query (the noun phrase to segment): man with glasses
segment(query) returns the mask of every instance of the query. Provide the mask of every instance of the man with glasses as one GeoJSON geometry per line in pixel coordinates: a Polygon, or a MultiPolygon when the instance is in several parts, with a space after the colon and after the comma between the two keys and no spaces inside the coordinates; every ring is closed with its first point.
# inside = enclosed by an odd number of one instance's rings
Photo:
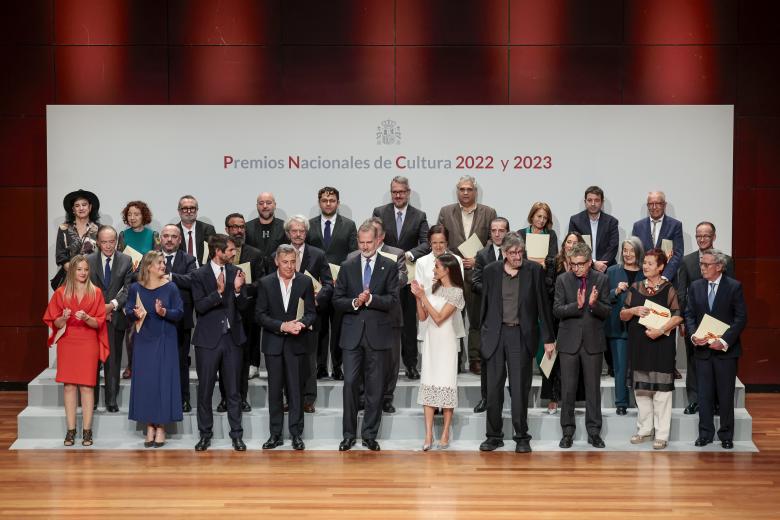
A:
{"type": "MultiPolygon", "coordinates": [[[[676,286],[680,308],[685,312],[687,294],[693,282],[702,278],[700,264],[704,252],[714,247],[716,235],[715,224],[705,221],[696,225],[695,236],[698,250],[684,256],[678,271],[676,286]]],[[[681,335],[685,338],[687,363],[686,380],[686,389],[688,404],[684,410],[684,414],[694,414],[698,412],[697,382],[694,355],[694,346],[685,330],[685,326],[681,325],[681,335]]],[[[726,274],[733,278],[734,274],[733,259],[726,254],[726,274]]],[[[715,403],[715,410],[719,406],[716,398],[715,403]]]]}
{"type": "Polygon", "coordinates": [[[681,222],[665,214],[667,204],[664,193],[659,191],[649,192],[647,198],[648,217],[634,223],[631,235],[639,237],[646,252],[654,248],[663,248],[663,240],[671,240],[673,247],[671,256],[666,250],[669,261],[661,276],[668,281],[673,282],[682,261],[684,247],[681,222]]]}
{"type": "Polygon", "coordinates": [[[177,225],[182,233],[182,238],[180,248],[190,255],[195,257],[199,267],[203,265],[204,249],[204,243],[208,241],[209,237],[216,234],[215,228],[210,224],[197,220],[199,206],[195,197],[191,195],[184,195],[179,199],[178,206],[178,212],[180,217],[180,221],[177,225]]]}
{"type": "Polygon", "coordinates": [[[604,448],[605,444],[600,435],[602,424],[600,382],[603,353],[606,349],[604,323],[610,312],[608,277],[592,268],[591,248],[583,242],[574,245],[567,255],[571,271],[562,274],[556,279],[553,312],[559,320],[557,348],[560,361],[562,386],[561,415],[562,438],[559,444],[559,448],[571,448],[575,431],[575,415],[574,410],[580,371],[582,369],[586,399],[586,414],[585,421],[589,443],[596,448],[604,448]]]}

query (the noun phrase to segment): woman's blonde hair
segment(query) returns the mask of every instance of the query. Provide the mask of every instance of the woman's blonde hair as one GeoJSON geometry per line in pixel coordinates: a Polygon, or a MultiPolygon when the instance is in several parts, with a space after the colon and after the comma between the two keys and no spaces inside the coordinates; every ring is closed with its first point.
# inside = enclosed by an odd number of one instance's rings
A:
{"type": "Polygon", "coordinates": [[[138,270],[138,275],[137,282],[145,287],[150,279],[149,268],[159,259],[163,259],[164,255],[161,251],[151,250],[144,255],[140,263],[138,270]]]}
{"type": "MultiPolygon", "coordinates": [[[[87,266],[88,271],[89,269],[89,264],[85,255],[77,255],[71,258],[65,281],[65,286],[64,295],[66,299],[74,297],[76,294],[76,288],[77,284],[76,275],[78,265],[83,261],[87,266]]],[[[92,296],[95,294],[95,289],[88,275],[86,282],[86,294],[92,296]]]]}

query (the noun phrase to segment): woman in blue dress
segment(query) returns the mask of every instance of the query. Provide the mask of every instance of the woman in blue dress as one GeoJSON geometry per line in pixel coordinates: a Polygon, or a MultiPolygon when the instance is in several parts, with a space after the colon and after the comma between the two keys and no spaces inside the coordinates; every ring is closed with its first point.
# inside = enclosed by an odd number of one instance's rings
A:
{"type": "Polygon", "coordinates": [[[176,322],[183,317],[183,304],[176,285],[169,282],[166,274],[164,255],[157,251],[150,251],[144,255],[138,270],[138,282],[130,286],[125,312],[137,332],[135,336],[135,354],[133,358],[129,412],[129,419],[147,423],[145,447],[162,447],[165,442],[165,424],[183,420],[179,376],[176,322]]]}

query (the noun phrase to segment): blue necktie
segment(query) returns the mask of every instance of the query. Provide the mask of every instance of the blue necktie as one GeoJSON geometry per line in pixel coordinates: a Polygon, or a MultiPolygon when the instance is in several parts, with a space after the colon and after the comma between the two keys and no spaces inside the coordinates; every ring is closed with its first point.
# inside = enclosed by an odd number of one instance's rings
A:
{"type": "Polygon", "coordinates": [[[330,220],[326,220],[325,225],[324,236],[323,234],[324,241],[324,245],[326,249],[329,248],[331,241],[331,222],[330,220]]]}
{"type": "Polygon", "coordinates": [[[708,296],[708,300],[709,310],[712,311],[715,298],[715,289],[716,285],[714,282],[710,282],[710,288],[708,296]]]}
{"type": "Polygon", "coordinates": [[[363,274],[363,285],[364,289],[369,289],[370,281],[372,272],[370,264],[371,264],[371,258],[367,259],[366,258],[366,262],[363,274]]]}
{"type": "Polygon", "coordinates": [[[173,255],[166,255],[166,274],[168,274],[171,272],[173,255]]]}
{"type": "Polygon", "coordinates": [[[396,220],[397,236],[398,240],[400,240],[402,225],[403,227],[403,215],[402,211],[398,211],[397,214],[396,220]]]}
{"type": "Polygon", "coordinates": [[[110,265],[111,257],[107,257],[106,260],[104,271],[104,281],[105,289],[107,290],[110,285],[111,279],[111,267],[110,265]]]}

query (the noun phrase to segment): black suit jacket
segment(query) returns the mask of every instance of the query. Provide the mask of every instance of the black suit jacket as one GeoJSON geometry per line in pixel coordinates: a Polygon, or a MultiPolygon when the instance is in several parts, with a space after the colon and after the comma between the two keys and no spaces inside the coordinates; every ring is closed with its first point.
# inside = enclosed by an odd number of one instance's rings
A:
{"type": "MultiPolygon", "coordinates": [[[[333,294],[334,286],[331,270],[323,250],[307,244],[304,247],[299,273],[307,272],[315,278],[322,286],[319,292],[315,297],[315,300],[318,312],[325,312],[330,305],[333,294]]],[[[272,255],[272,260],[271,264],[273,267],[268,273],[272,273],[276,271],[275,258],[275,251],[272,255]]]]}
{"type": "Polygon", "coordinates": [[[177,324],[178,328],[186,330],[194,328],[193,309],[193,303],[191,289],[191,277],[189,276],[197,267],[196,259],[185,252],[181,250],[177,250],[174,257],[171,272],[171,278],[179,290],[182,300],[184,313],[182,318],[177,324]]]}
{"type": "Polygon", "coordinates": [[[392,308],[400,306],[398,272],[396,264],[389,259],[377,253],[376,263],[373,267],[369,288],[372,298],[371,303],[367,306],[362,306],[355,311],[351,303],[363,290],[361,259],[360,255],[345,261],[342,266],[336,282],[333,301],[334,308],[343,313],[340,343],[341,349],[352,350],[358,349],[364,333],[370,347],[376,350],[386,350],[392,348],[393,338],[393,319],[391,313],[392,308]]]}
{"type": "Polygon", "coordinates": [[[669,261],[662,274],[668,281],[673,282],[678,271],[684,252],[684,244],[682,230],[682,223],[668,215],[664,215],[661,228],[658,232],[658,241],[654,245],[652,242],[652,227],[648,216],[634,223],[631,234],[638,237],[641,241],[646,252],[655,247],[661,248],[663,238],[673,241],[673,256],[669,261]]]}
{"type": "MultiPolygon", "coordinates": [[[[204,242],[208,242],[209,237],[216,234],[215,228],[210,224],[197,220],[195,221],[195,232],[193,235],[193,246],[196,252],[195,258],[196,256],[197,265],[200,266],[204,253],[204,242]]],[[[180,221],[177,225],[182,233],[182,238],[180,246],[180,249],[186,252],[187,248],[188,237],[180,221]]]]}
{"type": "MultiPolygon", "coordinates": [[[[699,255],[699,251],[697,250],[684,256],[680,265],[675,282],[675,286],[678,294],[678,299],[681,310],[685,313],[687,301],[687,293],[690,287],[693,282],[702,278],[701,273],[699,255]]],[[[734,264],[732,257],[727,255],[727,262],[725,274],[733,278],[735,277],[734,264]]]]}
{"type": "Polygon", "coordinates": [[[606,351],[606,342],[604,328],[604,324],[611,311],[609,300],[609,284],[607,275],[592,269],[588,273],[586,281],[585,304],[582,309],[578,308],[577,299],[577,293],[580,287],[580,282],[573,272],[562,273],[556,280],[553,313],[559,320],[557,349],[561,352],[572,354],[577,353],[582,345],[589,354],[600,353],[606,351]],[[596,304],[592,307],[587,303],[594,284],[599,294],[596,304]]]}
{"type": "Polygon", "coordinates": [[[111,321],[117,330],[126,330],[128,323],[123,311],[126,302],[129,287],[135,280],[135,274],[132,268],[132,258],[118,251],[115,252],[111,271],[111,279],[109,287],[105,287],[104,272],[100,250],[87,255],[87,260],[90,270],[90,280],[96,287],[100,288],[106,304],[116,299],[118,304],[117,309],[112,312],[111,321]]]}
{"type": "Polygon", "coordinates": [[[232,264],[225,265],[225,288],[222,295],[218,293],[216,280],[210,262],[191,273],[192,293],[197,319],[192,341],[193,345],[212,349],[216,348],[228,323],[230,333],[235,345],[242,345],[246,340],[240,311],[245,310],[249,304],[246,294],[246,286],[242,287],[238,297],[234,293],[234,284],[238,269],[232,264]]]}
{"type": "Polygon", "coordinates": [[[700,279],[693,282],[688,292],[687,305],[685,315],[686,333],[689,338],[695,333],[705,314],[709,315],[731,326],[723,335],[722,339],[729,345],[726,352],[714,351],[706,346],[695,346],[694,354],[696,358],[707,359],[713,356],[727,358],[738,358],[741,354],[741,345],[740,336],[747,323],[747,313],[741,282],[727,276],[722,276],[715,298],[712,311],[709,309],[707,297],[710,283],[705,279],[700,279]]]}
{"type": "Polygon", "coordinates": [[[474,267],[472,271],[472,292],[476,294],[482,294],[482,277],[484,268],[488,265],[498,260],[496,256],[493,243],[490,241],[487,246],[476,254],[474,267]]]}
{"type": "Polygon", "coordinates": [[[306,243],[314,246],[324,251],[328,262],[338,265],[342,264],[350,252],[357,249],[357,229],[353,221],[339,214],[337,214],[332,226],[330,247],[326,248],[324,243],[321,225],[322,225],[322,217],[320,215],[309,220],[310,228],[307,234],[306,243]]]}
{"type": "Polygon", "coordinates": [[[236,262],[237,264],[246,263],[250,263],[252,283],[247,285],[247,296],[251,301],[255,298],[261,278],[266,275],[266,264],[263,255],[260,250],[246,244],[241,247],[240,256],[236,262]]]}
{"type": "Polygon", "coordinates": [[[408,204],[400,236],[398,234],[395,215],[396,211],[395,206],[391,203],[373,209],[373,216],[381,218],[385,228],[385,244],[401,249],[405,252],[410,252],[414,260],[429,253],[430,247],[427,240],[429,227],[427,220],[426,213],[408,204]]]}
{"type": "MultiPolygon", "coordinates": [[[[518,312],[522,342],[518,347],[525,349],[530,356],[534,356],[539,345],[540,335],[543,343],[551,343],[555,341],[552,317],[546,291],[543,268],[534,262],[523,261],[518,272],[520,286],[518,312]]],[[[480,323],[481,329],[481,355],[486,359],[490,359],[498,347],[503,318],[502,281],[504,274],[504,262],[493,262],[485,267],[482,274],[482,297],[480,323]]]]}
{"type": "Polygon", "coordinates": [[[274,218],[271,224],[270,232],[270,236],[264,240],[261,238],[261,224],[258,217],[246,222],[246,236],[245,243],[260,251],[264,259],[266,273],[272,272],[271,261],[273,255],[279,245],[289,243],[289,239],[284,231],[284,223],[282,219],[274,218]]]}
{"type": "Polygon", "coordinates": [[[262,353],[277,355],[283,354],[284,349],[288,349],[294,354],[305,354],[311,327],[316,319],[313,286],[310,278],[300,273],[295,273],[292,283],[291,292],[288,307],[284,307],[279,278],[277,273],[273,273],[262,278],[259,285],[257,303],[255,313],[255,321],[265,329],[262,340],[262,353]],[[306,326],[298,335],[292,335],[281,331],[282,322],[295,321],[299,302],[302,298],[304,303],[304,315],[298,320],[306,326]]]}
{"type": "MultiPolygon", "coordinates": [[[[596,241],[597,250],[593,254],[593,259],[607,262],[608,266],[615,265],[619,247],[619,241],[618,220],[610,215],[602,211],[599,220],[596,241]]],[[[576,231],[583,235],[591,235],[590,218],[587,211],[585,210],[570,217],[568,232],[576,231]]]]}

